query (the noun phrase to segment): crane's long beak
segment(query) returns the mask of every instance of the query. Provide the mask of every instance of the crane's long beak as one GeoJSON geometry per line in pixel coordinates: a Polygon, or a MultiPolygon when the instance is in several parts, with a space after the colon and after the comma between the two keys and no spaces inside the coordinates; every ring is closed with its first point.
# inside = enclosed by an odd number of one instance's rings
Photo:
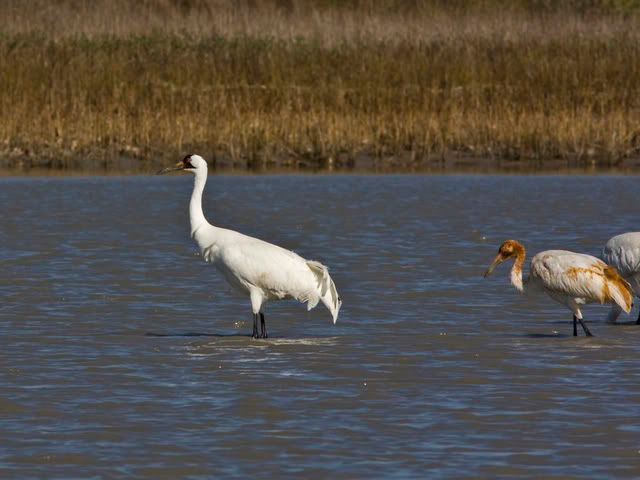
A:
{"type": "Polygon", "coordinates": [[[167,167],[157,172],[157,175],[160,175],[168,173],[174,171],[184,170],[184,164],[181,160],[181,162],[179,162],[175,165],[171,167],[167,167]]]}
{"type": "Polygon", "coordinates": [[[497,265],[504,261],[504,257],[499,253],[485,272],[483,276],[485,278],[492,274],[493,271],[497,265]]]}

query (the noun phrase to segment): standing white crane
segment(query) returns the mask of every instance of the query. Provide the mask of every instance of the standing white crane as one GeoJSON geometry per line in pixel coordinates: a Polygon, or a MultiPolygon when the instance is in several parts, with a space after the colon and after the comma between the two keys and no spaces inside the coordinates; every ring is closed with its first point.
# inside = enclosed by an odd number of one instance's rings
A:
{"type": "MultiPolygon", "coordinates": [[[[640,232],[629,232],[615,236],[608,240],[602,252],[602,258],[606,263],[615,267],[623,278],[631,285],[631,288],[636,297],[640,297],[640,232]]],[[[615,323],[622,310],[617,305],[613,305],[606,320],[610,323],[615,323]]],[[[639,315],[636,324],[640,324],[640,313],[639,315]]]]}
{"type": "MultiPolygon", "coordinates": [[[[569,308],[573,313],[573,335],[577,337],[577,322],[579,322],[587,336],[593,336],[583,321],[580,305],[597,302],[602,303],[614,303],[629,313],[631,307],[633,294],[629,285],[618,273],[614,267],[609,266],[596,257],[562,250],[548,250],[539,253],[533,257],[530,263],[530,274],[526,281],[528,290],[530,286],[544,291],[555,300],[569,308]]],[[[499,263],[511,258],[515,258],[510,275],[512,284],[520,292],[524,291],[522,269],[525,259],[525,247],[517,240],[507,240],[500,246],[497,256],[484,274],[486,278],[499,263]]]]}
{"type": "Polygon", "coordinates": [[[280,247],[235,231],[213,226],[205,218],[202,208],[202,195],[206,183],[208,167],[206,162],[200,155],[187,155],[184,159],[173,167],[166,168],[159,173],[181,170],[188,171],[195,175],[194,185],[189,208],[191,235],[196,242],[205,261],[214,264],[233,288],[249,295],[253,314],[253,338],[268,338],[262,307],[267,301],[281,299],[295,299],[306,304],[309,311],[322,301],[332,315],[333,323],[336,323],[342,302],[326,267],[319,262],[307,260],[293,252],[280,247]],[[262,324],[258,334],[258,315],[262,324]]]}

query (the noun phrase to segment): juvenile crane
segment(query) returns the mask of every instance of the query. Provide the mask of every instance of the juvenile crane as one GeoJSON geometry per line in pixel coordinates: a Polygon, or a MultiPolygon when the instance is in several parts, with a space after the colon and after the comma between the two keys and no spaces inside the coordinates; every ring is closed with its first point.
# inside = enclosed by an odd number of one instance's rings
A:
{"type": "MultiPolygon", "coordinates": [[[[592,336],[583,319],[580,306],[589,303],[614,303],[627,312],[631,309],[633,294],[629,284],[620,276],[614,267],[609,266],[601,260],[589,255],[560,250],[547,250],[537,254],[531,259],[529,276],[525,281],[528,289],[538,289],[545,292],[555,300],[569,308],[573,313],[573,335],[577,337],[577,322],[579,322],[587,336],[592,336]]],[[[517,240],[506,240],[500,247],[497,255],[485,273],[485,277],[491,274],[495,267],[503,261],[513,258],[514,262],[510,273],[511,283],[520,292],[524,291],[522,270],[525,260],[525,247],[517,240]]]]}
{"type": "Polygon", "coordinates": [[[241,292],[249,295],[253,314],[253,338],[268,338],[264,314],[261,309],[267,301],[282,299],[294,299],[307,304],[307,309],[311,311],[321,300],[329,311],[335,325],[342,302],[333,281],[329,275],[327,267],[316,261],[307,260],[293,252],[280,247],[235,231],[213,226],[205,218],[202,208],[202,197],[207,178],[207,162],[200,155],[187,155],[184,159],[173,167],[166,168],[159,173],[184,170],[195,174],[194,185],[189,207],[191,236],[197,244],[204,259],[216,266],[231,286],[241,292]],[[258,315],[260,319],[260,332],[258,332],[258,315]]]}
{"type": "MultiPolygon", "coordinates": [[[[615,236],[608,240],[602,252],[602,258],[606,263],[615,267],[623,278],[631,285],[631,288],[636,297],[640,297],[640,232],[629,232],[615,236]]],[[[615,323],[621,311],[620,306],[613,304],[607,319],[608,323],[615,323]]],[[[640,324],[640,313],[635,324],[640,324]]]]}

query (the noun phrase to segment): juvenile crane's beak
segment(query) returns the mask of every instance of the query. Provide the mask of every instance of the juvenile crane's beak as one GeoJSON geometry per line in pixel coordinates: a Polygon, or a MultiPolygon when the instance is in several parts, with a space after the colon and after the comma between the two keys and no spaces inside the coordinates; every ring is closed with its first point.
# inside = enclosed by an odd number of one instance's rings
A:
{"type": "Polygon", "coordinates": [[[164,174],[174,171],[184,170],[185,166],[184,162],[180,161],[175,165],[171,167],[167,167],[157,172],[157,175],[161,175],[164,174]]]}
{"type": "Polygon", "coordinates": [[[502,263],[505,259],[502,255],[503,254],[499,253],[485,272],[483,276],[485,278],[489,276],[493,271],[498,264],[502,263]]]}

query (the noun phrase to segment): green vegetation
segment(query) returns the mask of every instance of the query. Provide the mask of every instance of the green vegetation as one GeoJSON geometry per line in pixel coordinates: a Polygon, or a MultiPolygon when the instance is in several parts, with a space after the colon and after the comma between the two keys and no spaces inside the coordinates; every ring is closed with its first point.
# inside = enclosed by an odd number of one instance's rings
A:
{"type": "Polygon", "coordinates": [[[610,165],[637,155],[640,144],[640,24],[638,0],[544,1],[393,1],[283,0],[271,2],[235,2],[231,0],[86,1],[10,1],[0,3],[0,156],[1,164],[66,168],[107,166],[123,156],[131,159],[149,169],[195,150],[222,165],[232,164],[240,168],[329,168],[349,167],[363,157],[415,169],[452,156],[476,159],[487,157],[533,162],[561,159],[574,164],[610,165]]]}

